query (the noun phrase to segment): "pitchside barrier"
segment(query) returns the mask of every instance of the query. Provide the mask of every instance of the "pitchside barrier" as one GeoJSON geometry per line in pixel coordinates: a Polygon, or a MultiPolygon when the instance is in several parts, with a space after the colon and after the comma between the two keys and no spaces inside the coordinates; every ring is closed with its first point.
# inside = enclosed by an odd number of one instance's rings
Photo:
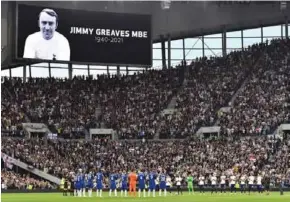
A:
{"type": "MultiPolygon", "coordinates": [[[[1,189],[1,192],[4,193],[57,193],[62,192],[62,190],[56,189],[40,189],[26,190],[8,189],[7,190],[1,189]]],[[[276,192],[280,191],[279,187],[274,187],[276,188],[271,188],[270,191],[274,191],[276,192]]],[[[211,192],[212,190],[212,189],[208,187],[209,188],[204,188],[204,191],[207,192],[211,192]]],[[[290,191],[290,187],[286,187],[288,188],[283,188],[283,191],[286,192],[290,191]]],[[[183,187],[182,190],[183,192],[187,192],[189,190],[185,187],[183,187]]],[[[194,190],[194,192],[198,192],[200,191],[198,187],[195,187],[194,190]]],[[[176,192],[177,191],[176,187],[174,187],[169,190],[176,192]]],[[[107,189],[103,189],[104,192],[109,191],[109,189],[105,188],[107,189]]],[[[230,189],[228,188],[224,189],[228,192],[230,192],[230,189]]],[[[240,189],[237,189],[237,192],[240,192],[240,189]]],[[[254,192],[257,192],[256,188],[255,190],[254,188],[254,192]]],[[[220,189],[217,189],[218,192],[220,192],[220,189]]],[[[248,191],[246,188],[246,192],[248,191]]],[[[119,188],[118,191],[120,191],[119,188]]],[[[148,191],[147,189],[146,191],[148,191]]],[[[95,192],[95,189],[94,190],[95,192]]]]}

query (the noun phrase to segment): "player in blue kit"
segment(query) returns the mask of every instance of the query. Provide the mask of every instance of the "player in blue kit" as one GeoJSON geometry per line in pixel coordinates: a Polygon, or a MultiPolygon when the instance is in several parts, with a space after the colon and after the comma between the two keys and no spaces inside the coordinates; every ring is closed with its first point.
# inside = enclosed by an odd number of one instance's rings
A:
{"type": "Polygon", "coordinates": [[[85,197],[86,197],[86,183],[87,177],[85,173],[82,173],[81,176],[82,176],[81,180],[82,178],[81,183],[81,188],[82,196],[85,197]]]}
{"type": "Polygon", "coordinates": [[[89,172],[88,176],[87,174],[87,183],[88,193],[89,197],[93,197],[92,196],[93,183],[94,177],[92,172],[89,172]]]}
{"type": "Polygon", "coordinates": [[[117,192],[116,181],[118,178],[117,174],[110,174],[109,179],[110,183],[110,187],[109,196],[111,197],[112,192],[114,189],[115,197],[117,196],[117,192]]]}
{"type": "Polygon", "coordinates": [[[121,198],[123,195],[123,191],[126,198],[127,197],[128,183],[128,175],[125,170],[124,170],[122,174],[121,175],[121,198]]]}
{"type": "Polygon", "coordinates": [[[153,197],[155,197],[156,184],[155,181],[157,177],[157,176],[155,172],[150,172],[149,175],[149,184],[148,195],[150,198],[150,192],[153,192],[153,197]]]}
{"type": "Polygon", "coordinates": [[[166,174],[162,172],[162,174],[161,172],[159,179],[160,177],[159,182],[160,180],[159,189],[159,196],[161,196],[161,192],[163,189],[164,193],[164,196],[166,196],[166,174]]]}
{"type": "Polygon", "coordinates": [[[98,196],[102,197],[103,181],[103,172],[102,174],[101,169],[96,175],[95,177],[96,181],[96,194],[98,198],[98,196]]]}
{"type": "Polygon", "coordinates": [[[83,179],[82,180],[83,177],[80,171],[79,171],[76,177],[76,182],[77,196],[80,197],[81,197],[82,193],[81,194],[82,189],[82,185],[83,179]]]}
{"type": "Polygon", "coordinates": [[[141,191],[143,191],[143,197],[146,197],[145,184],[146,177],[144,173],[144,170],[140,171],[142,172],[139,172],[137,179],[138,179],[138,186],[139,190],[138,194],[139,192],[139,197],[141,197],[141,191]]]}

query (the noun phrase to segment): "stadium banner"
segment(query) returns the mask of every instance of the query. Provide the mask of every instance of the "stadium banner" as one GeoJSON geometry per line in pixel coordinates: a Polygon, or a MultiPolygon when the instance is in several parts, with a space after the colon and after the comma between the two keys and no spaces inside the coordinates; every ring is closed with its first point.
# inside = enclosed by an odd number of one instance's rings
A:
{"type": "Polygon", "coordinates": [[[282,124],[281,123],[280,128],[282,131],[286,130],[290,130],[290,124],[282,124]]]}
{"type": "Polygon", "coordinates": [[[105,135],[112,134],[114,132],[113,129],[92,129],[91,127],[90,132],[90,134],[105,135]]]}
{"type": "Polygon", "coordinates": [[[45,124],[41,123],[23,123],[22,126],[23,124],[23,128],[24,128],[29,132],[33,132],[46,133],[47,131],[47,126],[45,124]]]}
{"type": "Polygon", "coordinates": [[[220,128],[222,127],[218,126],[213,126],[211,127],[201,127],[200,130],[201,133],[219,133],[220,132],[220,128]]]}
{"type": "Polygon", "coordinates": [[[17,58],[20,59],[44,60],[56,62],[66,62],[92,64],[107,64],[145,66],[152,66],[152,50],[151,15],[101,12],[87,11],[66,9],[52,8],[27,5],[19,3],[17,6],[16,26],[17,58]]]}

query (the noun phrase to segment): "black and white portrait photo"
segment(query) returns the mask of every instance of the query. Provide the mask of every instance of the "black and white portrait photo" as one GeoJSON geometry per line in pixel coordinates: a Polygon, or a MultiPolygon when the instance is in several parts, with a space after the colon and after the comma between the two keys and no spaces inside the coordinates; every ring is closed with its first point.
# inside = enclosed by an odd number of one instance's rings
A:
{"type": "Polygon", "coordinates": [[[23,58],[41,59],[48,60],[53,60],[70,61],[70,46],[67,38],[60,33],[56,31],[58,26],[58,14],[53,10],[48,8],[44,8],[39,14],[38,25],[40,30],[39,31],[29,35],[26,39],[25,42],[23,58]]]}

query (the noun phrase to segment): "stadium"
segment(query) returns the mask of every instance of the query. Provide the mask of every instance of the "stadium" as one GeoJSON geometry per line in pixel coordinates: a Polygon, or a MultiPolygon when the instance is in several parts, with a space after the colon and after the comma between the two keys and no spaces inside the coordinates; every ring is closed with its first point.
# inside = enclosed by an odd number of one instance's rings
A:
{"type": "Polygon", "coordinates": [[[290,201],[290,45],[289,34],[290,6],[287,1],[164,1],[1,1],[1,200],[6,202],[91,201],[140,201],[153,202],[158,201],[179,202],[274,201],[290,201]]]}

